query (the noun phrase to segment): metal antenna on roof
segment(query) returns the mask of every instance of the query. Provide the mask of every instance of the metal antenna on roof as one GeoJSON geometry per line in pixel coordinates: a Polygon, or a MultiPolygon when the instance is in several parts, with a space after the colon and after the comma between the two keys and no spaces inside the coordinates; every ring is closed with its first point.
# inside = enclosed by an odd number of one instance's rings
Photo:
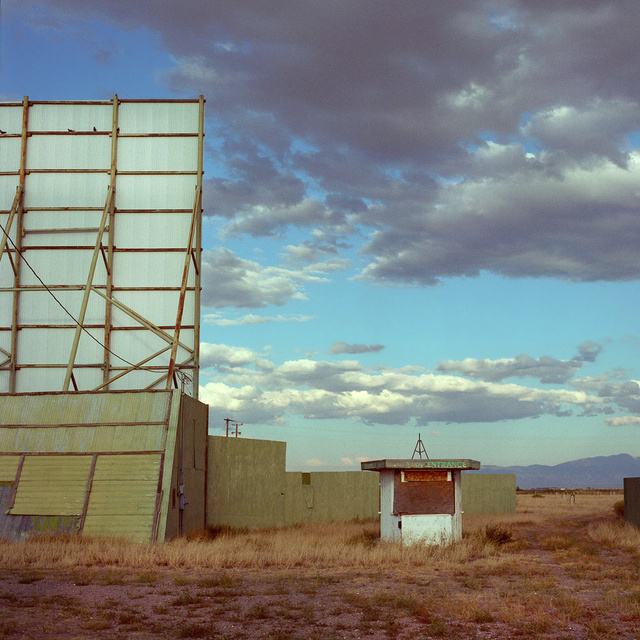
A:
{"type": "Polygon", "coordinates": [[[413,452],[412,459],[414,459],[417,453],[421,460],[424,452],[425,459],[429,459],[427,452],[421,439],[421,434],[419,434],[418,440],[413,452]]]}

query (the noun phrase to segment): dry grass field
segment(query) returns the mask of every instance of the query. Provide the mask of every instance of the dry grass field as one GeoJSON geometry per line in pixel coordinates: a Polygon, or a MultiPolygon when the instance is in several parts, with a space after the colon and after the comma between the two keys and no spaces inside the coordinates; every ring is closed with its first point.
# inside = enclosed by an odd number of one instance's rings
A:
{"type": "Polygon", "coordinates": [[[483,639],[530,638],[567,639],[640,638],[640,531],[624,523],[615,515],[614,504],[622,496],[577,494],[575,502],[552,494],[519,494],[517,514],[489,517],[465,516],[463,541],[449,547],[405,547],[377,542],[377,523],[333,523],[233,534],[203,535],[162,545],[139,545],[113,540],[66,538],[34,539],[19,543],[0,543],[0,637],[46,639],[247,638],[274,639],[419,639],[430,638],[483,639]]]}

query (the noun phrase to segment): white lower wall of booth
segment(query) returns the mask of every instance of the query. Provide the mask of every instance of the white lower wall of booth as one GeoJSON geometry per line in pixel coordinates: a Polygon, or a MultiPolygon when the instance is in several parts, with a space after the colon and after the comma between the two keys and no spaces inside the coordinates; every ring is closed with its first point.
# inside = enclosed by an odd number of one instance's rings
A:
{"type": "Polygon", "coordinates": [[[430,544],[447,544],[453,541],[454,537],[454,516],[447,514],[430,514],[428,515],[403,515],[401,518],[401,535],[403,545],[407,545],[419,543],[430,544]]]}

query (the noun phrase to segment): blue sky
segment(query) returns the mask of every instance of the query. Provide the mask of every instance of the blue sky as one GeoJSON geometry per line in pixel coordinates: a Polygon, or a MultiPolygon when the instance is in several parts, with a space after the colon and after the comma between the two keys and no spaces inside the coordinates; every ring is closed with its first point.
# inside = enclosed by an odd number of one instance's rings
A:
{"type": "Polygon", "coordinates": [[[226,416],[243,422],[243,436],[287,441],[289,469],[357,469],[361,459],[411,457],[419,432],[431,457],[471,457],[485,464],[554,464],[581,457],[627,453],[640,457],[640,334],[638,317],[640,222],[640,47],[637,42],[640,8],[636,3],[511,0],[436,3],[353,1],[236,0],[232,3],[150,1],[146,3],[6,0],[0,6],[0,100],[36,100],[205,97],[207,101],[201,398],[210,405],[211,433],[221,434],[226,416]]]}

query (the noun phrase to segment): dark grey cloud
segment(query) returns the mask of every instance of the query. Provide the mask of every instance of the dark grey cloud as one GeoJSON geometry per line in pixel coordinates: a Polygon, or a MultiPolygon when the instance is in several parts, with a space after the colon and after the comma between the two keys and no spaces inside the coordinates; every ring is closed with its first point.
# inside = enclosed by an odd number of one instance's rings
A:
{"type": "Polygon", "coordinates": [[[258,263],[240,258],[228,249],[220,249],[214,252],[204,251],[202,259],[202,276],[204,284],[202,295],[202,304],[206,307],[219,308],[224,307],[257,308],[271,306],[282,306],[292,299],[304,297],[300,290],[300,283],[295,272],[262,266],[258,263]]]}
{"type": "Polygon", "coordinates": [[[368,423],[391,424],[442,422],[477,423],[540,417],[544,415],[567,417],[576,412],[582,416],[612,414],[611,398],[603,398],[585,389],[569,390],[538,389],[512,384],[467,380],[456,376],[388,369],[377,372],[367,371],[358,361],[327,362],[308,359],[284,362],[280,367],[272,367],[248,350],[239,353],[215,345],[208,352],[212,366],[226,367],[223,378],[215,378],[201,389],[201,398],[224,411],[226,407],[240,412],[247,423],[252,415],[256,421],[271,422],[282,421],[286,413],[313,419],[357,419],[368,423]]]}
{"type": "Polygon", "coordinates": [[[573,358],[579,361],[591,363],[595,361],[603,349],[602,345],[592,341],[586,341],[578,346],[578,354],[573,358]]]}
{"type": "Polygon", "coordinates": [[[462,361],[443,361],[437,365],[436,370],[445,373],[458,373],[477,379],[496,382],[510,378],[522,378],[529,377],[539,379],[542,384],[561,384],[566,382],[581,368],[582,364],[572,360],[564,361],[547,356],[536,358],[523,354],[513,358],[499,360],[473,359],[469,358],[462,361]]]}
{"type": "Polygon", "coordinates": [[[381,351],[385,348],[384,345],[378,344],[367,345],[365,344],[351,344],[340,341],[333,343],[329,349],[329,353],[334,354],[358,354],[381,351]]]}
{"type": "Polygon", "coordinates": [[[536,378],[543,384],[564,384],[574,376],[585,364],[594,362],[602,349],[601,345],[591,341],[586,341],[578,347],[578,354],[569,360],[561,360],[548,356],[543,356],[536,358],[523,354],[515,357],[495,360],[468,358],[462,361],[443,361],[436,366],[436,370],[443,373],[458,373],[476,379],[494,382],[498,382],[510,378],[536,378]]]}
{"type": "Polygon", "coordinates": [[[156,32],[177,63],[165,81],[176,91],[207,95],[209,149],[219,169],[207,183],[207,214],[222,217],[227,235],[273,235],[291,227],[341,236],[344,244],[362,242],[357,233],[375,233],[362,248],[363,278],[373,283],[430,286],[450,277],[473,276],[486,271],[513,277],[552,277],[575,281],[638,279],[640,153],[631,144],[640,125],[640,49],[637,45],[640,4],[635,0],[506,0],[430,2],[366,0],[334,1],[253,0],[126,3],[122,0],[41,0],[12,6],[41,27],[82,32],[82,20],[105,19],[126,29],[145,28],[156,32]]]}

